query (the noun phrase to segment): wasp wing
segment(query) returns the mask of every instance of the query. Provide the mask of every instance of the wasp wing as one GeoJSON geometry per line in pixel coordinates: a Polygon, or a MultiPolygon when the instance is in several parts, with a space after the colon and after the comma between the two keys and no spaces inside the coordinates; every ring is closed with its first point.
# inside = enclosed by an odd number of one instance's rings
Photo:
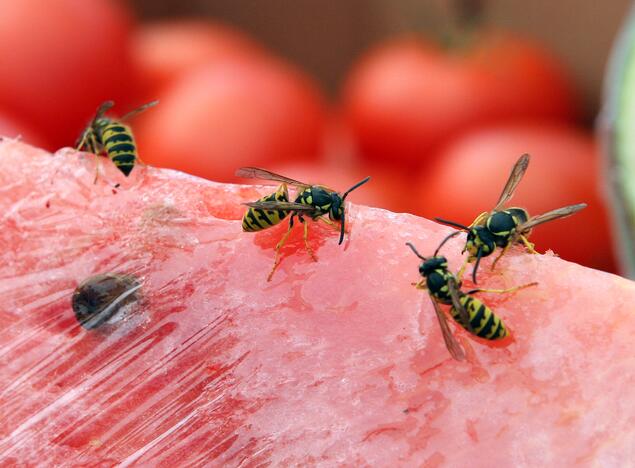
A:
{"type": "Polygon", "coordinates": [[[98,119],[104,116],[105,113],[111,109],[115,105],[114,101],[110,100],[104,102],[97,108],[93,121],[98,119]]]}
{"type": "Polygon", "coordinates": [[[436,313],[441,330],[447,349],[455,360],[460,361],[466,360],[466,356],[462,347],[452,333],[448,324],[446,316],[440,308],[439,304],[430,296],[432,302],[436,313]]]}
{"type": "Polygon", "coordinates": [[[469,332],[474,334],[475,332],[471,324],[469,314],[463,305],[460,300],[460,291],[454,279],[449,279],[447,283],[452,302],[453,307],[457,310],[462,321],[466,324],[466,328],[469,332]]]}
{"type": "Polygon", "coordinates": [[[123,121],[128,119],[135,115],[140,113],[158,104],[159,102],[158,100],[154,100],[139,107],[129,112],[120,118],[119,120],[123,121]]]}
{"type": "Polygon", "coordinates": [[[250,207],[259,209],[267,211],[294,211],[311,212],[315,212],[318,210],[313,206],[304,204],[291,202],[273,201],[258,201],[254,202],[244,203],[244,204],[250,207]]]}
{"type": "Polygon", "coordinates": [[[553,210],[548,212],[531,218],[526,222],[518,226],[516,230],[517,233],[522,233],[538,225],[557,219],[569,216],[583,209],[587,206],[584,202],[579,204],[571,205],[553,210]]]}
{"type": "Polygon", "coordinates": [[[311,185],[274,173],[261,168],[251,167],[240,167],[235,174],[238,177],[258,179],[275,181],[289,184],[295,186],[308,188],[311,185]]]}
{"type": "Polygon", "coordinates": [[[499,211],[512,197],[519,183],[523,177],[528,167],[530,159],[529,154],[523,154],[517,161],[514,166],[496,205],[492,211],[499,211]]]}

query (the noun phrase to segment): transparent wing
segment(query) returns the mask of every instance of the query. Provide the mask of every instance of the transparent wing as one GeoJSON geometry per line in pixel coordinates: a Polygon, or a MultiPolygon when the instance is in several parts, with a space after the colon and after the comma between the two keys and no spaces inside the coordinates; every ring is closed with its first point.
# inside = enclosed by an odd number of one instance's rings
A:
{"type": "Polygon", "coordinates": [[[557,219],[569,216],[583,209],[587,206],[584,202],[579,204],[571,205],[553,210],[543,214],[531,218],[525,223],[518,226],[516,232],[522,233],[540,224],[548,222],[557,219]]]}
{"type": "Polygon", "coordinates": [[[94,119],[92,120],[96,120],[104,116],[106,112],[107,112],[112,108],[113,108],[115,104],[113,100],[109,100],[104,102],[97,108],[94,119]]]}
{"type": "Polygon", "coordinates": [[[462,347],[452,333],[447,322],[447,318],[436,301],[430,295],[430,298],[433,304],[438,320],[446,346],[451,355],[455,360],[462,361],[466,360],[466,356],[462,347]]]}
{"type": "Polygon", "coordinates": [[[467,324],[467,330],[472,333],[474,333],[474,329],[471,325],[469,315],[467,311],[460,301],[460,292],[459,288],[456,283],[454,279],[448,279],[448,287],[450,295],[452,299],[452,304],[459,314],[463,322],[463,323],[467,324]]]}
{"type": "Polygon", "coordinates": [[[266,180],[276,181],[281,182],[300,187],[310,187],[311,185],[268,171],[264,169],[253,167],[241,167],[236,171],[235,175],[238,177],[259,179],[266,180]]]}
{"type": "Polygon", "coordinates": [[[310,205],[303,204],[299,203],[290,202],[274,201],[257,201],[255,202],[244,203],[244,204],[253,208],[261,209],[267,211],[292,211],[313,212],[317,212],[316,208],[310,205]]]}
{"type": "Polygon", "coordinates": [[[159,102],[158,100],[154,100],[139,107],[129,112],[120,118],[119,120],[123,121],[128,119],[135,115],[136,115],[158,104],[159,102]]]}
{"type": "Polygon", "coordinates": [[[518,185],[525,173],[528,167],[530,159],[529,154],[523,154],[517,161],[514,166],[496,205],[492,211],[499,211],[512,197],[518,185]]]}

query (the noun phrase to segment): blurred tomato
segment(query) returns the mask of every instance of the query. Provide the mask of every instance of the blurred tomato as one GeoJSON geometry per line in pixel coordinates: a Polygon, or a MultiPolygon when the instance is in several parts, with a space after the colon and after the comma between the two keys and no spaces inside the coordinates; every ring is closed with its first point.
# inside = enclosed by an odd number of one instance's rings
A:
{"type": "Polygon", "coordinates": [[[551,249],[563,258],[596,268],[613,271],[614,264],[607,212],[600,191],[601,184],[599,154],[591,136],[571,127],[559,124],[517,124],[490,128],[472,133],[456,141],[439,154],[435,164],[423,172],[419,180],[421,206],[420,213],[429,218],[440,217],[468,224],[480,213],[494,207],[513,165],[519,156],[526,152],[531,154],[530,165],[510,205],[525,207],[532,216],[570,204],[585,202],[589,206],[574,216],[541,225],[532,232],[531,239],[540,251],[551,249]]]}
{"type": "Polygon", "coordinates": [[[14,1],[0,1],[0,104],[25,121],[31,123],[49,139],[54,148],[66,145],[71,145],[100,102],[106,99],[121,100],[130,84],[131,71],[127,54],[127,44],[131,21],[129,13],[119,1],[101,0],[24,0],[14,1]]]}
{"type": "Polygon", "coordinates": [[[137,129],[140,150],[145,161],[158,166],[176,168],[192,174],[222,181],[232,180],[235,170],[242,165],[269,166],[275,162],[315,157],[321,150],[325,113],[323,97],[312,81],[290,66],[277,60],[261,58],[256,60],[219,62],[188,73],[161,94],[159,106],[139,118],[137,129]]]}
{"type": "Polygon", "coordinates": [[[40,147],[45,144],[45,140],[33,129],[31,127],[5,112],[0,111],[0,138],[4,137],[13,138],[18,138],[32,145],[40,147]]]}
{"type": "Polygon", "coordinates": [[[343,98],[346,114],[355,134],[362,154],[371,160],[391,161],[412,166],[422,164],[430,159],[430,150],[437,145],[448,141],[459,133],[485,123],[532,117],[543,119],[572,120],[576,114],[576,103],[571,83],[557,60],[546,50],[531,41],[500,33],[482,33],[474,42],[463,48],[444,50],[423,38],[408,36],[389,41],[370,51],[353,69],[343,90],[343,98]]]}
{"type": "Polygon", "coordinates": [[[200,65],[213,63],[222,60],[246,58],[263,53],[262,47],[242,32],[227,25],[193,20],[181,20],[142,24],[133,34],[131,48],[134,65],[149,100],[165,86],[173,81],[187,71],[200,65]]]}

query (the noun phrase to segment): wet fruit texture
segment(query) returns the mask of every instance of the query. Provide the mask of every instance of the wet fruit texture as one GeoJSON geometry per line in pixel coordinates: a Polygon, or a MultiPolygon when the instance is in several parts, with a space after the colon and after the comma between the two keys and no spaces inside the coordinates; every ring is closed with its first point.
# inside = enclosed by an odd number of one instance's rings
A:
{"type": "MultiPolygon", "coordinates": [[[[273,248],[286,226],[255,234],[241,232],[241,203],[268,192],[272,188],[216,184],[168,170],[137,167],[127,180],[106,160],[101,181],[93,185],[94,158],[70,152],[53,155],[14,141],[0,142],[0,296],[0,460],[5,464],[105,466],[110,464],[254,466],[258,465],[453,466],[527,466],[632,464],[635,362],[633,353],[635,285],[629,281],[557,259],[513,251],[500,262],[500,270],[491,275],[486,258],[479,281],[490,287],[505,287],[536,280],[540,285],[509,296],[480,295],[510,327],[513,339],[498,347],[474,340],[452,325],[468,349],[469,363],[454,362],[446,351],[428,296],[409,285],[418,279],[418,261],[403,243],[412,241],[427,255],[450,229],[413,216],[349,205],[350,236],[338,247],[336,231],[311,225],[311,240],[320,262],[314,263],[303,250],[301,232],[296,232],[284,249],[284,260],[272,283],[264,281],[273,260],[273,248]],[[116,271],[134,275],[143,285],[143,307],[107,327],[87,331],[77,323],[69,301],[76,286],[94,274],[116,271]]],[[[460,265],[458,238],[444,250],[454,271],[460,265]]]]}

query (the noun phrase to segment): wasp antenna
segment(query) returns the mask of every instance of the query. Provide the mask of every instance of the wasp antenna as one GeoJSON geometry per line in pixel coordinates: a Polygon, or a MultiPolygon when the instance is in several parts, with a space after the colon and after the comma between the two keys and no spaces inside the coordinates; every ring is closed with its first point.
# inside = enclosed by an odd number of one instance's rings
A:
{"type": "Polygon", "coordinates": [[[441,218],[435,217],[434,220],[440,223],[459,228],[468,231],[469,227],[453,221],[448,220],[441,218]]]}
{"type": "Polygon", "coordinates": [[[415,254],[417,256],[422,260],[424,261],[428,260],[425,257],[418,253],[418,252],[412,243],[408,242],[406,242],[406,244],[415,254]]]}
{"type": "Polygon", "coordinates": [[[343,209],[340,224],[340,236],[339,240],[338,245],[341,245],[343,241],[344,237],[345,229],[345,214],[343,209]]]}
{"type": "Polygon", "coordinates": [[[477,282],[476,275],[482,256],[482,246],[478,248],[477,257],[474,267],[473,266],[472,277],[473,282],[476,286],[477,282]]]}
{"type": "Polygon", "coordinates": [[[460,231],[455,231],[444,238],[437,248],[434,253],[435,258],[436,257],[438,253],[445,243],[450,239],[456,236],[462,232],[460,231]]]}
{"type": "Polygon", "coordinates": [[[342,199],[343,201],[347,196],[348,194],[362,185],[368,182],[371,178],[369,175],[368,177],[367,177],[350,188],[343,194],[342,199]]]}

